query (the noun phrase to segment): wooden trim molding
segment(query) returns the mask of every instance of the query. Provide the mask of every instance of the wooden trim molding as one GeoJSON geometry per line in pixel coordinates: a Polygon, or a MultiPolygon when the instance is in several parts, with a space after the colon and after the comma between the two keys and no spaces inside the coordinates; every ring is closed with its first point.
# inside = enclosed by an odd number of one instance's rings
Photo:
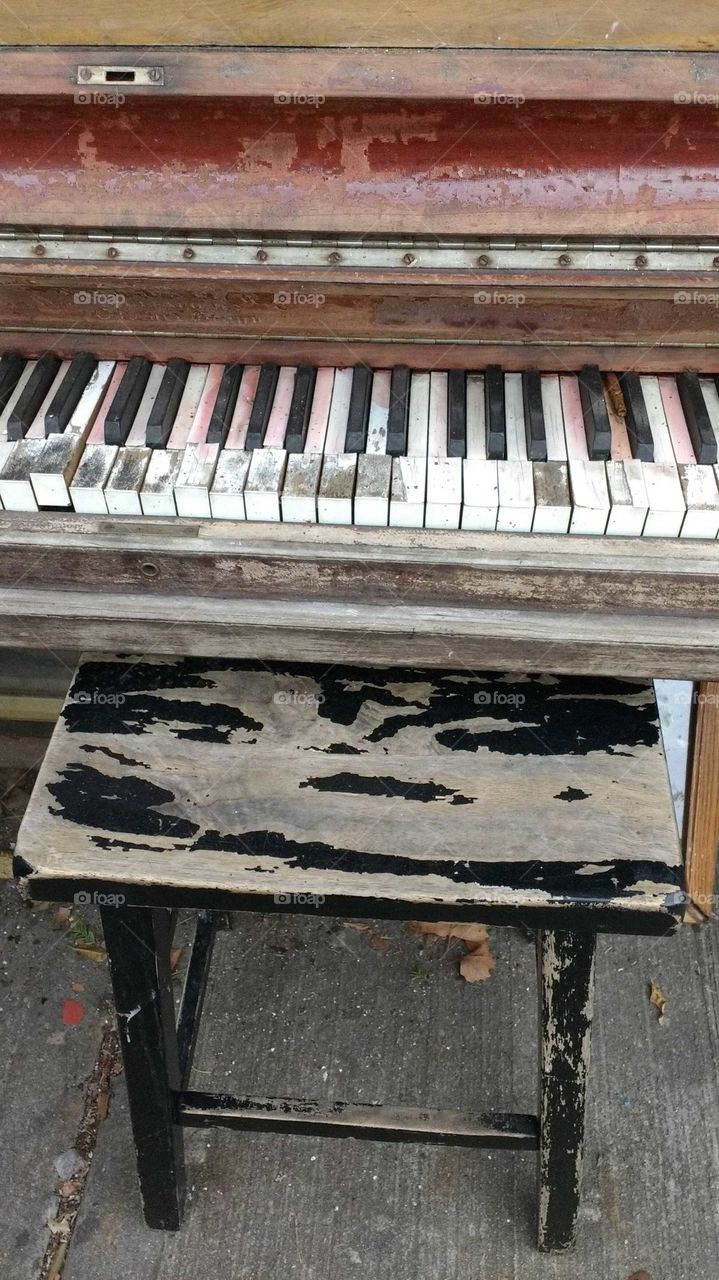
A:
{"type": "Polygon", "coordinates": [[[719,853],[719,680],[699,682],[695,685],[690,731],[684,826],[685,876],[686,889],[696,907],[706,916],[713,914],[717,900],[715,889],[716,866],[719,853]]]}

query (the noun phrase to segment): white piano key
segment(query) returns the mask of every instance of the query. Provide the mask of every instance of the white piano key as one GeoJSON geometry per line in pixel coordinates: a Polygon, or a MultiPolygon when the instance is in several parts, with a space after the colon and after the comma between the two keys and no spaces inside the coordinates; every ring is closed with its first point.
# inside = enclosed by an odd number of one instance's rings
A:
{"type": "Polygon", "coordinates": [[[210,505],[212,518],[246,520],[244,490],[252,456],[250,452],[237,448],[224,449],[220,453],[210,493],[210,505]]]}
{"type": "Polygon", "coordinates": [[[567,461],[567,446],[565,436],[563,411],[559,376],[550,374],[541,376],[541,390],[547,448],[547,461],[567,461]]]}
{"type": "Polygon", "coordinates": [[[476,460],[486,459],[486,432],[484,378],[481,373],[469,372],[466,381],[466,408],[467,460],[476,460]]]}
{"type": "Polygon", "coordinates": [[[649,505],[649,509],[644,529],[644,536],[659,537],[678,537],[686,514],[686,508],[676,467],[672,465],[643,462],[642,472],[646,488],[649,505]]]}
{"type": "Polygon", "coordinates": [[[245,507],[247,520],[270,521],[280,521],[281,517],[280,497],[286,468],[287,454],[284,449],[264,447],[253,451],[244,490],[245,507]]]}
{"type": "Polygon", "coordinates": [[[585,535],[603,535],[606,531],[610,513],[610,505],[605,466],[604,462],[569,457],[569,471],[572,500],[572,515],[570,525],[570,533],[585,535]]]}
{"type": "Polygon", "coordinates": [[[328,427],[335,375],[335,369],[327,367],[317,369],[313,398],[308,423],[305,445],[305,453],[321,455],[324,449],[328,427]]]}
{"type": "Polygon", "coordinates": [[[142,510],[145,515],[158,516],[173,516],[177,514],[174,493],[174,487],[182,463],[183,453],[178,449],[167,449],[154,448],[149,463],[140,494],[142,510]]]}
{"type": "Polygon", "coordinates": [[[683,538],[704,539],[715,539],[719,533],[719,491],[716,478],[712,467],[695,463],[679,464],[678,471],[687,512],[679,535],[683,538]]]}
{"type": "Polygon", "coordinates": [[[335,370],[332,395],[325,444],[325,454],[336,456],[343,455],[352,386],[353,372],[352,368],[341,368],[335,370]]]}
{"type": "MultiPolygon", "coordinates": [[[[210,493],[219,454],[219,444],[200,443],[188,443],[182,455],[182,462],[176,480],[174,492],[178,515],[185,517],[211,518],[210,493]]],[[[206,431],[209,417],[203,429],[206,431]]]]}
{"type": "Polygon", "coordinates": [[[559,379],[565,438],[568,460],[588,461],[588,452],[580,394],[578,377],[570,375],[561,375],[559,379]]]}
{"type": "Polygon", "coordinates": [[[127,367],[127,362],[122,361],[116,363],[113,372],[106,385],[104,394],[94,418],[88,440],[88,445],[105,445],[104,428],[106,418],[127,367]]]}
{"type": "MultiPolygon", "coordinates": [[[[387,527],[389,520],[389,510],[392,464],[392,458],[385,453],[378,452],[359,455],[357,468],[354,507],[354,523],[358,526],[387,527]]],[[[385,420],[385,439],[386,437],[386,418],[385,420]]]]}
{"type": "Polygon", "coordinates": [[[535,508],[532,531],[539,533],[568,533],[572,513],[568,469],[567,463],[559,461],[533,463],[533,472],[535,508]]]}
{"type": "Polygon", "coordinates": [[[31,473],[30,477],[37,502],[39,507],[71,507],[69,487],[82,457],[90,424],[83,428],[67,428],[63,433],[52,433],[46,440],[45,445],[31,473]]]}
{"type": "MultiPolygon", "coordinates": [[[[459,529],[462,504],[462,459],[443,456],[429,456],[427,472],[427,497],[425,513],[425,527],[437,529],[459,529]]],[[[445,449],[446,447],[446,407],[445,409],[445,449]]],[[[430,421],[430,434],[432,429],[430,421]]]]}
{"type": "MultiPolygon", "coordinates": [[[[15,442],[0,439],[0,474],[6,462],[15,447],[15,442]]],[[[0,510],[3,509],[2,499],[0,494],[0,510]]]]}
{"type": "Polygon", "coordinates": [[[430,375],[425,372],[412,373],[411,378],[408,423],[408,446],[407,453],[408,457],[421,458],[426,462],[428,455],[429,419],[430,375]]]}
{"type": "MultiPolygon", "coordinates": [[[[447,453],[448,378],[446,373],[434,372],[429,375],[429,411],[428,434],[428,462],[438,459],[447,459],[447,453]]],[[[456,469],[452,468],[446,474],[451,475],[456,469]]]]}
{"type": "Polygon", "coordinates": [[[461,529],[485,531],[493,531],[496,527],[498,515],[499,499],[497,462],[477,455],[467,457],[463,462],[463,501],[461,521],[461,529]]]}
{"type": "Polygon", "coordinates": [[[105,392],[115,369],[115,362],[111,360],[100,360],[97,365],[82,394],[74,411],[71,416],[69,426],[75,429],[81,429],[92,426],[102,403],[105,392]]]}
{"type": "Polygon", "coordinates": [[[69,492],[74,510],[81,514],[107,514],[107,504],[105,496],[105,487],[114,466],[119,447],[90,442],[92,438],[92,431],[76,472],[70,484],[69,492]]]}
{"type": "Polygon", "coordinates": [[[262,448],[282,450],[284,443],[296,376],[296,367],[282,366],[279,371],[274,397],[268,420],[262,448]]]}
{"type": "Polygon", "coordinates": [[[145,445],[148,418],[157,397],[166,369],[166,364],[153,364],[148,379],[146,386],[125,443],[127,447],[141,447],[145,445]]]}
{"type": "Polygon", "coordinates": [[[389,523],[391,527],[422,528],[424,524],[427,468],[426,457],[409,457],[397,456],[392,459],[392,478],[389,509],[389,523]]]}
{"type": "Polygon", "coordinates": [[[7,511],[38,511],[38,506],[30,476],[45,446],[45,439],[25,438],[16,442],[9,452],[0,473],[0,500],[7,511]]]}
{"type": "Polygon", "coordinates": [[[531,532],[534,516],[534,491],[532,469],[532,464],[525,460],[514,458],[497,461],[499,501],[497,524],[497,530],[501,532],[531,532]]]}
{"type": "Polygon", "coordinates": [[[281,499],[281,511],[283,521],[293,523],[317,523],[317,502],[322,466],[322,455],[317,452],[306,452],[302,454],[291,454],[288,459],[281,499]]]}
{"type": "Polygon", "coordinates": [[[642,473],[642,463],[631,458],[627,461],[611,460],[606,465],[607,482],[610,502],[610,512],[606,530],[607,534],[619,536],[640,536],[643,532],[648,510],[648,499],[642,473]]]}
{"type": "Polygon", "coordinates": [[[127,515],[142,514],[142,507],[140,495],[144,479],[150,460],[152,450],[144,446],[124,446],[118,449],[118,454],[105,488],[105,495],[108,513],[112,515],[127,515]]]}
{"type": "Polygon", "coordinates": [[[353,516],[353,503],[357,462],[357,453],[328,453],[324,456],[318,501],[318,517],[319,523],[351,525],[353,516]]]}
{"type": "Polygon", "coordinates": [[[45,439],[45,415],[70,366],[70,360],[63,360],[34,418],[29,427],[25,439],[45,439]]]}
{"type": "Polygon", "coordinates": [[[244,367],[237,398],[225,444],[225,449],[238,449],[244,451],[245,447],[246,437],[259,379],[260,371],[260,365],[253,365],[244,367]]]}
{"type": "MultiPolygon", "coordinates": [[[[388,417],[390,397],[391,372],[387,370],[378,370],[374,372],[370,402],[366,450],[367,454],[386,454],[388,417]]],[[[378,477],[379,470],[375,469],[378,477]]]]}
{"type": "Polygon", "coordinates": [[[669,377],[662,376],[657,379],[673,449],[673,460],[678,464],[691,464],[697,462],[683,409],[676,380],[669,377]]]}
{"type": "Polygon", "coordinates": [[[674,465],[675,461],[672,443],[659,384],[657,377],[652,375],[641,375],[640,382],[649,420],[654,446],[654,461],[659,464],[674,465]]]}
{"type": "Polygon", "coordinates": [[[205,364],[191,366],[176,415],[167,443],[167,448],[171,450],[184,450],[190,439],[190,433],[197,416],[209,374],[210,365],[205,364]]]}
{"type": "Polygon", "coordinates": [[[505,377],[505,409],[507,452],[507,460],[527,461],[527,451],[524,412],[522,381],[520,373],[507,373],[505,377]]]}
{"type": "MultiPolygon", "coordinates": [[[[0,441],[7,441],[7,429],[8,421],[18,400],[21,396],[37,364],[37,360],[29,360],[26,365],[14,389],[9,398],[5,408],[0,415],[0,441]]],[[[18,443],[14,441],[12,443],[18,443]]]]}

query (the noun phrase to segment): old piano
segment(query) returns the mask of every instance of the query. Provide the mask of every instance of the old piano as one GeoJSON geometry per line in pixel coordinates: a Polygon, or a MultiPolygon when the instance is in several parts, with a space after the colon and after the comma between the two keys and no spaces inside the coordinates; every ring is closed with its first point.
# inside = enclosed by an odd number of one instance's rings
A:
{"type": "Polygon", "coordinates": [[[684,678],[696,682],[686,841],[689,888],[705,911],[711,901],[719,803],[719,23],[714,5],[628,2],[621,9],[579,0],[472,7],[464,0],[406,5],[218,1],[180,16],[135,1],[46,6],[33,1],[0,14],[0,634],[1,644],[366,661],[684,678]]]}

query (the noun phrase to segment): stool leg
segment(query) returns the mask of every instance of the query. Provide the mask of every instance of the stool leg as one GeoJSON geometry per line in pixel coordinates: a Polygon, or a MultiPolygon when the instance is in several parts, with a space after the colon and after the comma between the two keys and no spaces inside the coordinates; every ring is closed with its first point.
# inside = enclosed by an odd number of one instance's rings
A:
{"type": "Polygon", "coordinates": [[[123,906],[100,909],[108,956],[126,1078],[141,1194],[146,1222],[152,1228],[175,1230],[179,1228],[184,1196],[184,1163],[182,1131],[174,1122],[172,1090],[180,1088],[177,1040],[170,963],[171,919],[168,910],[123,906]]]}
{"type": "Polygon", "coordinates": [[[594,975],[595,936],[563,931],[539,933],[538,954],[540,997],[540,1138],[539,1183],[539,1249],[555,1251],[570,1249],[574,1244],[580,1195],[586,1085],[589,1061],[594,975]]]}

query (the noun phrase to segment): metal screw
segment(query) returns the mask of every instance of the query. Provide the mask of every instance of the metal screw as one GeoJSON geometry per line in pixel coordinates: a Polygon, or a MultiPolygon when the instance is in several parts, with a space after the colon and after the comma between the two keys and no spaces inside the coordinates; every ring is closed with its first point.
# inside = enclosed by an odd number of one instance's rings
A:
{"type": "Polygon", "coordinates": [[[332,251],[328,256],[328,262],[332,264],[336,264],[341,262],[341,254],[336,251],[332,251]]]}
{"type": "Polygon", "coordinates": [[[159,82],[162,77],[162,73],[161,68],[155,67],[151,67],[148,71],[148,79],[152,82],[159,82]]]}
{"type": "Polygon", "coordinates": [[[81,80],[86,81],[91,78],[91,70],[88,66],[84,66],[79,68],[78,77],[81,80]]]}
{"type": "Polygon", "coordinates": [[[648,265],[648,261],[647,257],[643,254],[638,254],[635,259],[635,266],[639,268],[644,268],[648,265]]]}
{"type": "Polygon", "coordinates": [[[477,262],[478,267],[486,267],[490,265],[490,259],[487,254],[483,254],[478,257],[477,262]]]}
{"type": "Polygon", "coordinates": [[[415,255],[408,252],[403,257],[403,263],[409,266],[413,264],[416,260],[415,255]]]}
{"type": "Polygon", "coordinates": [[[263,249],[259,249],[256,254],[256,259],[260,262],[264,262],[267,260],[268,256],[267,252],[263,249]]]}
{"type": "Polygon", "coordinates": [[[559,254],[558,262],[561,267],[567,267],[572,264],[572,260],[570,255],[566,253],[559,254]]]}
{"type": "Polygon", "coordinates": [[[110,246],[107,250],[107,256],[110,258],[117,258],[119,255],[119,251],[116,247],[110,246]]]}
{"type": "Polygon", "coordinates": [[[45,246],[42,244],[37,244],[33,246],[32,251],[34,255],[39,256],[44,256],[46,252],[45,246]]]}
{"type": "Polygon", "coordinates": [[[183,253],[182,255],[184,259],[189,260],[193,259],[195,255],[194,250],[188,246],[183,249],[183,253]]]}

